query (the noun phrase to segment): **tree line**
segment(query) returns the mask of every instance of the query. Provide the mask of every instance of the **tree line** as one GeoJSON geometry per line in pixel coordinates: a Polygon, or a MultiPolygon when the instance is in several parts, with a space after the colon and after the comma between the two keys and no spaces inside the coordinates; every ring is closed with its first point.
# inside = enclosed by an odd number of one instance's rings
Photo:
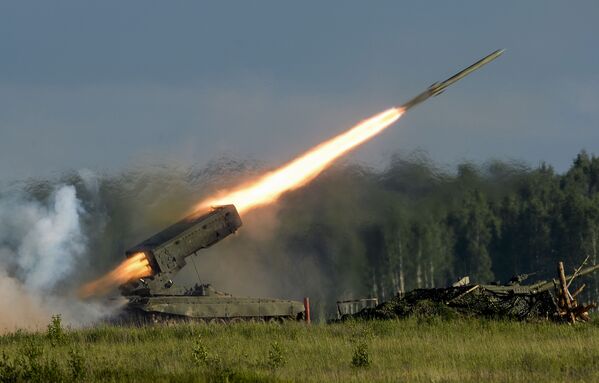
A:
{"type": "MultiPolygon", "coordinates": [[[[454,170],[440,169],[424,156],[406,159],[396,156],[384,171],[376,171],[356,165],[340,166],[328,171],[306,188],[291,193],[283,199],[278,215],[280,222],[275,233],[271,251],[285,252],[299,264],[307,258],[319,267],[321,283],[318,288],[326,294],[327,299],[374,296],[384,300],[399,292],[417,288],[446,286],[466,275],[474,282],[506,281],[515,274],[537,272],[533,279],[545,279],[554,277],[557,261],[564,261],[570,271],[588,257],[590,264],[596,264],[599,233],[599,158],[582,151],[578,154],[567,171],[561,175],[545,163],[533,168],[517,163],[494,161],[481,165],[462,163],[454,170]]],[[[599,297],[599,275],[590,280],[586,298],[599,297]]]]}

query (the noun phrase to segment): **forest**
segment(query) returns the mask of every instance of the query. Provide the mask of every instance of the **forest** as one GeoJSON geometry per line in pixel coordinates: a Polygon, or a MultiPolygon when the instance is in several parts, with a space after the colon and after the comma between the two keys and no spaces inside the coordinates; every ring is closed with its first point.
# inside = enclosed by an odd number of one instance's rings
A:
{"type": "MultiPolygon", "coordinates": [[[[533,168],[517,163],[494,161],[481,165],[462,163],[454,171],[437,168],[426,156],[395,157],[384,171],[377,172],[358,166],[339,167],[328,172],[309,186],[286,197],[279,213],[281,221],[276,237],[281,239],[287,252],[317,254],[316,258],[335,288],[333,295],[342,296],[348,291],[385,300],[398,292],[423,287],[439,287],[448,285],[466,275],[474,282],[506,281],[516,274],[537,272],[531,279],[554,277],[558,260],[564,261],[570,272],[588,256],[588,263],[596,265],[599,228],[599,158],[582,151],[575,158],[567,171],[560,175],[546,163],[533,168]]],[[[588,287],[586,299],[599,297],[599,278],[594,277],[588,287]]]]}

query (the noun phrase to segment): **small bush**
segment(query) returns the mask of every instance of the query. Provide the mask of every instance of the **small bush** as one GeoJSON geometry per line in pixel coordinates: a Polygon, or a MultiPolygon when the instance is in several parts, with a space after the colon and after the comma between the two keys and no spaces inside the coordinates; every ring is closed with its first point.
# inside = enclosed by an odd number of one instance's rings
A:
{"type": "Polygon", "coordinates": [[[194,361],[198,364],[205,364],[208,360],[210,356],[207,348],[201,339],[199,339],[193,347],[192,350],[192,356],[194,361]]]}
{"type": "Polygon", "coordinates": [[[362,368],[369,367],[371,363],[370,357],[369,356],[368,347],[365,341],[361,341],[357,343],[357,344],[352,357],[351,366],[358,368],[362,368]]]}
{"type": "Polygon", "coordinates": [[[59,314],[52,316],[51,322],[47,325],[47,337],[50,341],[50,343],[54,348],[58,345],[66,343],[66,335],[65,331],[62,326],[62,321],[61,316],[62,315],[59,314]]]}
{"type": "Polygon", "coordinates": [[[268,357],[267,364],[273,370],[284,366],[287,362],[285,354],[283,349],[278,342],[272,343],[268,353],[268,357]]]}

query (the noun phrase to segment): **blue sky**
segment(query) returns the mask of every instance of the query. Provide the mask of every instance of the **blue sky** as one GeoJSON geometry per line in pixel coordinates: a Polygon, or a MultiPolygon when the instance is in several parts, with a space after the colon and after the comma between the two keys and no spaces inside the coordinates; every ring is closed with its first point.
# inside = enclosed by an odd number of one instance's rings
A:
{"type": "Polygon", "coordinates": [[[408,100],[434,82],[443,79],[494,50],[506,47],[506,53],[499,59],[403,117],[398,124],[350,154],[346,159],[382,167],[393,153],[424,151],[441,164],[450,165],[463,160],[485,161],[489,159],[520,160],[534,166],[543,160],[564,171],[580,149],[599,154],[599,1],[515,1],[493,2],[467,1],[372,1],[233,2],[151,1],[3,1],[0,6],[0,176],[4,180],[50,175],[79,168],[111,172],[142,164],[202,165],[223,156],[257,161],[272,168],[376,112],[408,100]]]}

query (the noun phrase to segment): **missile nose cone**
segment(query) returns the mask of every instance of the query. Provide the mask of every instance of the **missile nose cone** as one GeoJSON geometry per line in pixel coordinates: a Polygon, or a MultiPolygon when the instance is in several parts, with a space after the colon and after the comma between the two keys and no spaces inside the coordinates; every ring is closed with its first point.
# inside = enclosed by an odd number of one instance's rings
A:
{"type": "Polygon", "coordinates": [[[503,54],[506,50],[507,49],[500,49],[496,51],[492,54],[496,57],[497,57],[503,54]]]}

